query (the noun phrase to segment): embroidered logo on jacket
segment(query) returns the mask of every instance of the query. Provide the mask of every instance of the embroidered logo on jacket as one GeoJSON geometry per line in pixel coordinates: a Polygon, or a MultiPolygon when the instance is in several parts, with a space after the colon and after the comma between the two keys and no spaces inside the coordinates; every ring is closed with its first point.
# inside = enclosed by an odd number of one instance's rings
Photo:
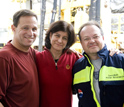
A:
{"type": "Polygon", "coordinates": [[[81,89],[78,89],[78,94],[79,98],[82,98],[83,97],[83,93],[81,89]]]}
{"type": "Polygon", "coordinates": [[[70,69],[70,67],[67,63],[66,68],[66,69],[70,69]]]}

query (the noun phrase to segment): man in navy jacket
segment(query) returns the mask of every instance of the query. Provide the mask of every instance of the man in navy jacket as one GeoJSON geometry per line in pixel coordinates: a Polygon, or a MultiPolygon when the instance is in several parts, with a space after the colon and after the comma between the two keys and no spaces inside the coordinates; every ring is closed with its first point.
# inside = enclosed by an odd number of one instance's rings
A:
{"type": "Polygon", "coordinates": [[[75,90],[78,95],[79,103],[79,107],[123,107],[124,101],[124,55],[122,54],[115,54],[112,56],[110,56],[105,43],[104,42],[103,32],[100,26],[97,22],[93,21],[89,21],[82,26],[79,31],[79,36],[81,43],[82,46],[84,50],[83,57],[76,62],[73,68],[73,85],[75,90]]]}

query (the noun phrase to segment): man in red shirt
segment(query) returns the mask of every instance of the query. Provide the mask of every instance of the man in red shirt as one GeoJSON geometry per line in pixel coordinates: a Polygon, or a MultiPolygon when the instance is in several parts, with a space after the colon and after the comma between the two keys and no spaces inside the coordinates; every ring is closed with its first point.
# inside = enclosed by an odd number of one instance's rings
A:
{"type": "Polygon", "coordinates": [[[39,107],[39,89],[38,76],[37,69],[35,61],[35,50],[30,47],[35,40],[37,36],[38,23],[36,13],[35,15],[32,11],[25,9],[24,9],[15,13],[13,17],[13,25],[11,26],[14,36],[13,35],[13,40],[8,42],[7,45],[0,50],[0,102],[6,107],[39,107]]]}

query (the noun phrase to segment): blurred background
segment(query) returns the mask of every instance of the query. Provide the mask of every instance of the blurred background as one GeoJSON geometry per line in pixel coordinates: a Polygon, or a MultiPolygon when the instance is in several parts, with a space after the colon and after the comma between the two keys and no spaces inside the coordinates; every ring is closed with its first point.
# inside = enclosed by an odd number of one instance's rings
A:
{"type": "Polygon", "coordinates": [[[113,47],[114,47],[124,52],[124,41],[123,37],[124,29],[124,0],[3,0],[0,4],[0,11],[1,15],[0,20],[0,48],[2,48],[8,41],[9,40],[13,38],[13,35],[11,30],[12,18],[13,15],[17,10],[26,8],[31,10],[37,14],[39,19],[38,21],[39,27],[38,32],[39,30],[39,34],[36,40],[32,46],[34,48],[40,51],[42,51],[43,50],[45,33],[51,23],[58,20],[64,20],[70,23],[74,26],[75,32],[77,36],[77,42],[70,48],[72,48],[81,53],[82,53],[83,50],[80,44],[80,42],[77,34],[80,27],[83,23],[89,20],[95,20],[100,23],[104,32],[105,39],[106,45],[107,43],[108,48],[113,47]]]}

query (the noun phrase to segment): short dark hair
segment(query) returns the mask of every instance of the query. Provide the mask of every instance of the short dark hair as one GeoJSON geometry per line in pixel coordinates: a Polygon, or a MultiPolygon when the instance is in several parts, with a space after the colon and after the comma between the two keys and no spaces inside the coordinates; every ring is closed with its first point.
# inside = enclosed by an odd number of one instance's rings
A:
{"type": "Polygon", "coordinates": [[[101,27],[98,22],[97,22],[93,20],[92,20],[90,21],[89,21],[83,24],[80,28],[78,33],[80,41],[81,41],[81,38],[80,33],[82,29],[86,26],[90,25],[94,25],[98,27],[100,30],[102,37],[104,35],[103,32],[102,28],[101,27]]]}
{"type": "Polygon", "coordinates": [[[18,25],[20,17],[25,16],[34,16],[38,21],[37,15],[30,10],[26,9],[24,9],[17,11],[13,16],[13,24],[16,28],[18,25]]]}
{"type": "Polygon", "coordinates": [[[73,45],[74,42],[75,44],[76,38],[76,37],[73,26],[65,21],[64,21],[60,20],[62,21],[57,21],[52,23],[46,33],[45,41],[45,45],[49,50],[51,48],[50,37],[50,32],[52,34],[59,31],[67,32],[68,36],[68,40],[67,44],[65,48],[66,49],[73,45]]]}

